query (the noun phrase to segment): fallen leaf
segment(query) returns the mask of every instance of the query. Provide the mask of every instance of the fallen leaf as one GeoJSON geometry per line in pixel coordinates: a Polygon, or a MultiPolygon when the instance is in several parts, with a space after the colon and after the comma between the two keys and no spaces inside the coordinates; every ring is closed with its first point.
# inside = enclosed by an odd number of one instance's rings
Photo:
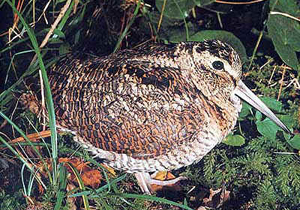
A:
{"type": "Polygon", "coordinates": [[[95,189],[96,187],[97,189],[100,183],[102,178],[101,173],[97,170],[89,170],[91,171],[87,171],[82,175],[82,179],[84,183],[84,184],[90,186],[95,189]]]}
{"type": "MultiPolygon", "coordinates": [[[[96,169],[92,169],[88,164],[90,163],[88,162],[84,162],[81,160],[77,158],[59,158],[59,161],[60,163],[67,162],[73,165],[78,171],[81,176],[83,182],[85,186],[89,186],[93,188],[97,188],[100,184],[102,179],[102,176],[100,171],[96,169]]],[[[72,169],[66,165],[68,172],[72,175],[68,179],[74,183],[77,183],[77,180],[75,176],[72,172],[72,169]]]]}
{"type": "MultiPolygon", "coordinates": [[[[151,186],[151,192],[155,192],[160,191],[164,189],[166,189],[174,191],[180,191],[183,189],[180,187],[181,186],[177,184],[178,182],[177,183],[164,186],[153,184],[151,186]]],[[[171,180],[176,178],[171,172],[165,171],[158,171],[153,178],[157,180],[164,181],[171,180]]]]}

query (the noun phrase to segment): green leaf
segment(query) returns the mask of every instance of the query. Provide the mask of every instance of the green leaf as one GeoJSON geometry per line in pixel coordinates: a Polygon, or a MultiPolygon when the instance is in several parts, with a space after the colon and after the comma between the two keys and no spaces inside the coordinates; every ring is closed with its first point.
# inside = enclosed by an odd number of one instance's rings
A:
{"type": "MultiPolygon", "coordinates": [[[[169,42],[174,43],[178,43],[183,41],[187,41],[186,33],[185,29],[179,28],[172,28],[172,29],[168,31],[169,38],[169,42]]],[[[196,30],[192,23],[188,22],[190,23],[187,23],[188,30],[190,35],[192,35],[196,33],[196,30]]]]}
{"type": "Polygon", "coordinates": [[[298,51],[300,51],[300,26],[298,22],[290,18],[279,15],[271,15],[267,23],[268,31],[277,52],[282,60],[288,65],[295,69],[300,69],[300,65],[296,53],[298,51]]]}
{"type": "Polygon", "coordinates": [[[243,62],[245,62],[247,59],[246,51],[245,48],[240,40],[233,34],[229,32],[220,30],[204,30],[206,31],[201,31],[195,34],[190,37],[190,41],[196,41],[200,42],[205,40],[209,40],[216,39],[220,40],[229,44],[238,52],[243,62]]]}
{"type": "Polygon", "coordinates": [[[65,194],[67,183],[67,169],[62,164],[59,169],[59,190],[56,194],[57,198],[55,205],[54,210],[58,210],[62,208],[63,199],[64,199],[66,192],[65,194]]]}
{"type": "Polygon", "coordinates": [[[293,147],[295,149],[300,150],[300,135],[298,134],[296,135],[291,139],[287,141],[291,147],[293,147]]]}
{"type": "Polygon", "coordinates": [[[241,145],[245,144],[245,140],[243,136],[239,135],[234,135],[230,134],[221,142],[223,143],[230,146],[243,146],[241,145]]]}
{"type": "MultiPolygon", "coordinates": [[[[164,30],[169,28],[173,26],[178,27],[178,23],[179,24],[183,21],[181,20],[171,19],[171,18],[164,16],[161,23],[161,27],[160,30],[164,30]]],[[[149,13],[148,16],[152,24],[157,28],[158,24],[158,23],[160,19],[161,14],[157,11],[153,11],[149,13]]],[[[142,23],[147,25],[143,27],[150,27],[146,24],[149,24],[147,20],[145,18],[145,23],[142,23]]]]}
{"type": "MultiPolygon", "coordinates": [[[[59,37],[57,38],[65,39],[65,34],[61,31],[62,30],[54,29],[53,34],[57,35],[59,37]]],[[[56,37],[55,36],[55,38],[56,38],[56,37]]]]}
{"type": "Polygon", "coordinates": [[[242,109],[239,115],[239,118],[242,119],[249,115],[251,113],[252,105],[251,107],[248,103],[244,102],[243,101],[242,108],[242,109]]]}
{"type": "Polygon", "coordinates": [[[156,0],[156,6],[160,13],[162,12],[163,4],[164,6],[164,1],[166,1],[166,4],[164,8],[163,15],[169,18],[178,19],[182,19],[186,18],[191,10],[195,5],[195,2],[190,0],[156,0]]]}
{"type": "Polygon", "coordinates": [[[288,128],[292,128],[296,123],[297,121],[292,119],[292,116],[288,115],[279,115],[278,117],[288,128]]]}
{"type": "Polygon", "coordinates": [[[119,199],[120,197],[125,198],[134,198],[144,200],[146,200],[158,202],[166,204],[171,205],[182,208],[183,209],[189,210],[193,210],[193,209],[185,205],[172,201],[168,200],[164,198],[156,197],[158,196],[148,195],[133,194],[125,193],[121,193],[119,194],[115,194],[115,196],[119,199]]]}
{"type": "Polygon", "coordinates": [[[275,123],[268,118],[267,118],[262,121],[256,121],[257,128],[260,134],[272,140],[275,140],[277,131],[280,130],[281,130],[275,123]]]}
{"type": "Polygon", "coordinates": [[[255,117],[257,122],[260,121],[261,121],[262,117],[262,113],[258,111],[255,112],[255,117]]]}
{"type": "Polygon", "coordinates": [[[300,15],[299,5],[298,7],[297,4],[296,0],[271,0],[270,2],[270,6],[269,6],[271,9],[286,13],[290,14],[297,17],[298,16],[300,15]]]}
{"type": "Polygon", "coordinates": [[[281,102],[276,100],[275,98],[267,97],[261,97],[260,99],[271,109],[275,111],[280,112],[282,111],[282,104],[281,102]]]}

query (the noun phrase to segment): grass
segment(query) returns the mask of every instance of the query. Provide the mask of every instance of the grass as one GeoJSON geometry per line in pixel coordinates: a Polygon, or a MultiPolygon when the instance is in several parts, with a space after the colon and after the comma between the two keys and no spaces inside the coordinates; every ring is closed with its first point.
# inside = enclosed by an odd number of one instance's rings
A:
{"type": "MultiPolygon", "coordinates": [[[[3,181],[0,185],[0,209],[24,209],[30,205],[39,205],[55,209],[68,209],[73,206],[80,206],[85,209],[158,209],[194,209],[202,205],[209,189],[225,189],[231,191],[231,202],[218,208],[229,209],[235,208],[242,209],[295,209],[299,201],[300,178],[298,150],[290,145],[286,136],[278,129],[275,134],[276,139],[271,139],[259,132],[259,125],[265,126],[264,119],[252,109],[244,109],[235,133],[246,139],[246,143],[238,147],[232,147],[222,144],[215,149],[198,164],[180,170],[175,173],[190,177],[182,193],[175,192],[175,196],[169,192],[153,196],[143,195],[132,180],[132,176],[123,174],[112,175],[110,171],[92,158],[88,153],[73,143],[69,135],[58,135],[55,123],[55,116],[52,98],[47,75],[47,68],[56,63],[60,56],[69,50],[68,46],[89,51],[95,40],[100,44],[95,54],[107,54],[122,48],[133,47],[152,38],[166,42],[172,33],[179,29],[185,32],[186,40],[193,34],[200,23],[207,21],[201,27],[220,21],[221,16],[212,18],[211,13],[196,7],[193,17],[181,20],[175,20],[151,10],[156,7],[153,1],[149,7],[144,1],[133,5],[128,1],[122,5],[117,1],[95,3],[91,0],[77,2],[73,1],[50,2],[50,6],[29,2],[15,1],[6,0],[0,3],[0,8],[10,17],[8,26],[21,36],[4,34],[9,28],[0,28],[0,34],[4,41],[0,42],[1,62],[6,69],[0,73],[4,81],[0,98],[0,117],[1,128],[0,143],[0,158],[9,163],[9,167],[0,169],[3,181]],[[51,136],[42,142],[32,142],[26,134],[40,132],[43,126],[36,116],[31,116],[16,103],[18,92],[27,92],[25,80],[29,78],[38,84],[41,79],[45,93],[44,100],[47,107],[49,121],[47,125],[50,129],[51,136]],[[89,166],[89,172],[94,173],[96,169],[102,176],[100,185],[94,188],[85,184],[82,170],[70,163],[59,162],[61,157],[78,158],[89,166]],[[31,24],[44,10],[45,14],[32,28],[31,24]],[[17,171],[17,181],[8,176],[10,171],[17,171]],[[22,136],[25,141],[13,143],[10,142],[18,136],[22,136]],[[9,192],[8,185],[14,185],[14,192],[9,192]],[[45,24],[46,19],[53,24],[57,20],[55,25],[45,24]],[[46,35],[50,31],[54,31],[52,35],[46,35]],[[57,14],[63,9],[60,18],[57,14]],[[41,47],[43,41],[48,44],[41,47]],[[70,176],[75,176],[72,182],[70,176]],[[35,16],[31,15],[35,10],[35,16]],[[158,21],[153,21],[158,17],[158,21]]],[[[259,46],[266,43],[263,35],[264,25],[259,37],[255,37],[255,41],[248,40],[253,51],[248,52],[251,56],[250,68],[245,74],[245,79],[257,92],[269,97],[280,99],[282,119],[289,123],[289,127],[299,133],[299,111],[299,88],[297,84],[299,74],[296,69],[287,68],[285,75],[283,73],[283,66],[274,49],[262,51],[259,46]],[[279,83],[280,79],[286,83],[279,83]]],[[[180,5],[176,1],[174,5],[182,13],[180,5]]],[[[222,20],[224,27],[230,23],[222,20]]],[[[167,7],[161,11],[166,12],[167,7]]],[[[219,29],[217,24],[214,29],[219,29]]]]}

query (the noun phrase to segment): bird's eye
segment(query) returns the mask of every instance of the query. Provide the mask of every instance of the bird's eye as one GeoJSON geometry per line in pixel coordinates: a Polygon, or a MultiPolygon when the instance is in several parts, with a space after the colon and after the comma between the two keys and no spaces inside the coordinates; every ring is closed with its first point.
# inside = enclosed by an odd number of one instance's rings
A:
{"type": "Polygon", "coordinates": [[[224,69],[224,63],[220,61],[214,61],[212,64],[213,68],[217,70],[221,70],[224,69]]]}

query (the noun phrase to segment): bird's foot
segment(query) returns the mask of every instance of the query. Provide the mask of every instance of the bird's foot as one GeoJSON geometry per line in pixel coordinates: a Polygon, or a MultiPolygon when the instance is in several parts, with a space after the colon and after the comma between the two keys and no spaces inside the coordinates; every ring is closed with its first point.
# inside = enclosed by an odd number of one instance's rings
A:
{"type": "Polygon", "coordinates": [[[155,191],[152,187],[151,185],[168,186],[174,185],[175,184],[181,180],[183,180],[187,179],[186,177],[182,177],[182,176],[169,180],[160,180],[156,179],[156,177],[159,172],[156,172],[151,175],[151,177],[149,173],[139,172],[134,174],[137,180],[138,184],[143,192],[144,193],[149,195],[155,191]]]}

